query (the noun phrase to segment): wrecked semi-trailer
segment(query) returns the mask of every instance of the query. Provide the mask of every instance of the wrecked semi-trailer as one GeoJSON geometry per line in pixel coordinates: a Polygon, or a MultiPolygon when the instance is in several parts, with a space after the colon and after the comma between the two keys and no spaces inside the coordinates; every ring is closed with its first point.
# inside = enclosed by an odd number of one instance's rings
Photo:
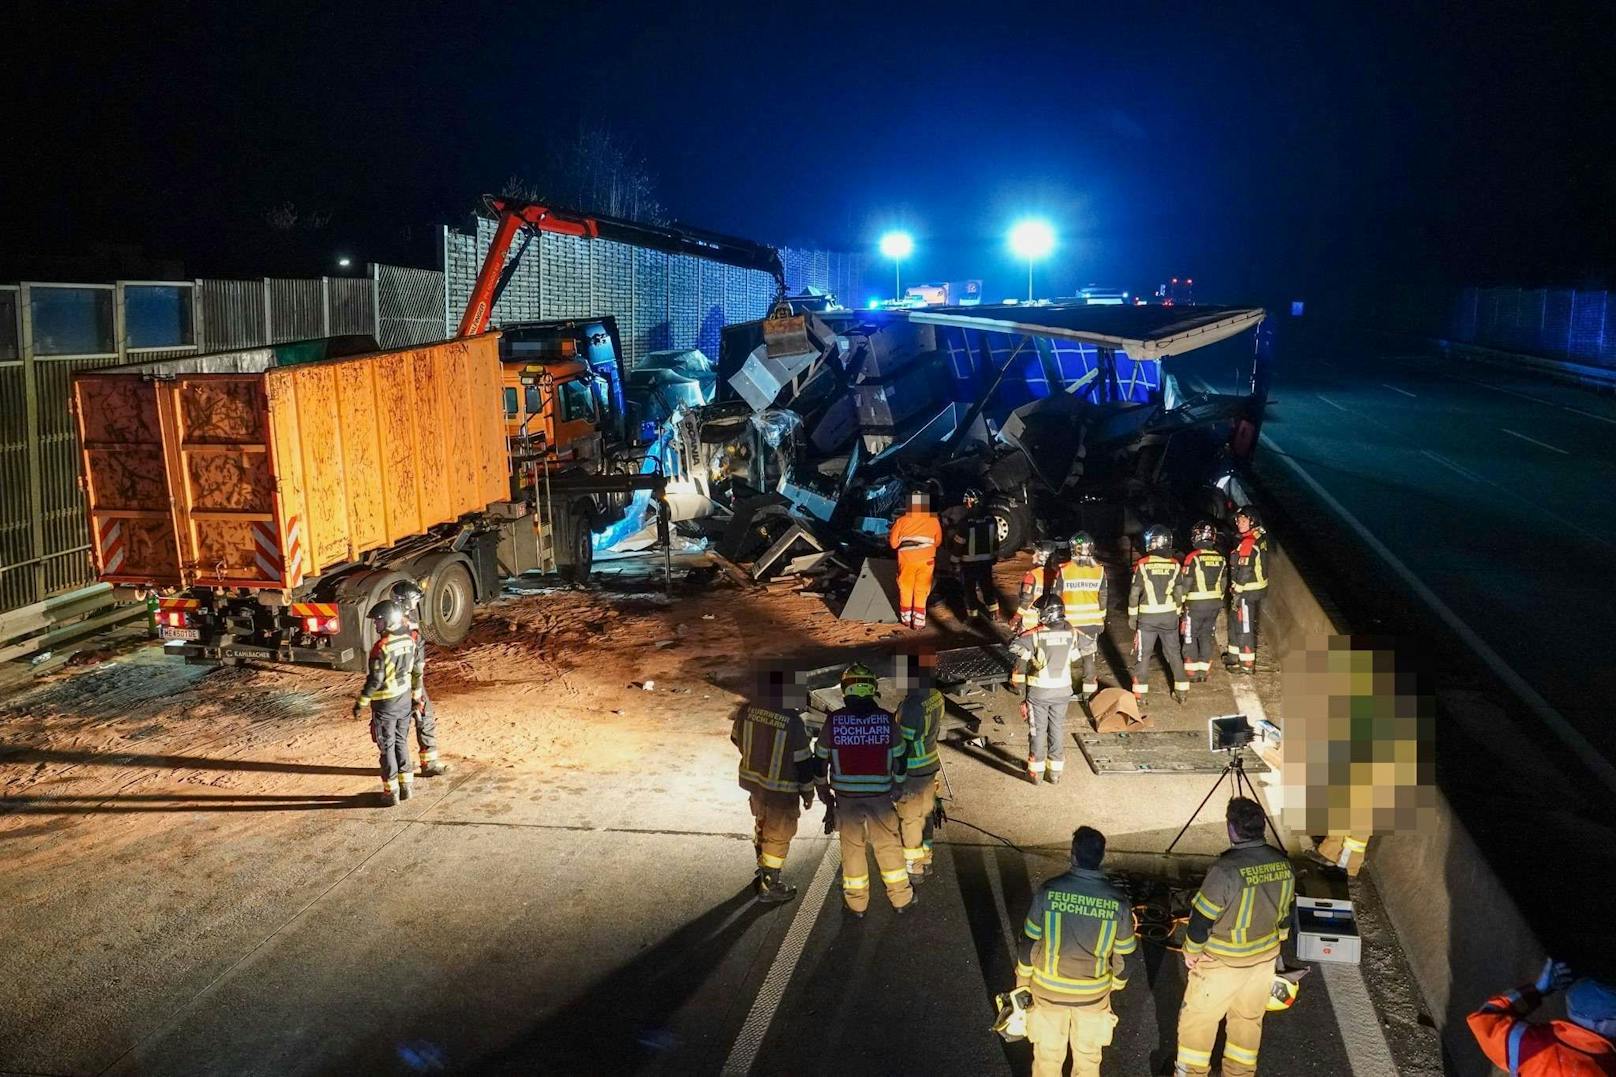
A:
{"type": "Polygon", "coordinates": [[[998,525],[1001,557],[1041,534],[1064,535],[1077,526],[1119,534],[1134,534],[1149,520],[1217,510],[1215,480],[1254,449],[1266,402],[1273,340],[1262,309],[1234,307],[1136,307],[1042,304],[927,310],[788,312],[725,330],[719,367],[720,383],[734,400],[721,406],[750,416],[754,429],[786,431],[752,482],[772,492],[802,521],[853,536],[879,537],[909,489],[930,489],[952,504],[967,487],[982,490],[998,525]],[[1173,359],[1212,345],[1241,349],[1251,372],[1246,393],[1186,393],[1171,370],[1173,359]]]}

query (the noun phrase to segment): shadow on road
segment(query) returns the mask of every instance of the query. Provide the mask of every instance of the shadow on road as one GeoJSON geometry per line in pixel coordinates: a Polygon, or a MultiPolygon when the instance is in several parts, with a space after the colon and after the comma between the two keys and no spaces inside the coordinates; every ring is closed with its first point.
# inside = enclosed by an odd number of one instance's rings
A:
{"type": "MultiPolygon", "coordinates": [[[[306,796],[279,794],[256,795],[234,794],[141,794],[102,796],[25,796],[0,798],[0,815],[74,815],[156,813],[303,811],[374,806],[379,803],[372,793],[352,795],[312,795],[306,796]]],[[[1,838],[21,834],[0,834],[1,838]]]]}
{"type": "Polygon", "coordinates": [[[350,767],[275,761],[200,757],[180,755],[112,753],[53,749],[11,748],[0,750],[0,766],[49,763],[139,768],[261,772],[296,774],[373,775],[376,768],[350,767]]]}

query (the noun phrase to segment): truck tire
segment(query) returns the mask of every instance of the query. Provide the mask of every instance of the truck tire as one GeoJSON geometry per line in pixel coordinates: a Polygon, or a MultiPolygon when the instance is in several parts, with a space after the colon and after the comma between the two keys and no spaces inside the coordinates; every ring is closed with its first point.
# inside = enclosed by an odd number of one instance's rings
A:
{"type": "Polygon", "coordinates": [[[463,641],[470,631],[476,600],[471,574],[463,562],[452,560],[440,565],[429,579],[422,605],[422,631],[428,641],[441,646],[453,646],[463,641]]]}
{"type": "Polygon", "coordinates": [[[580,584],[587,581],[592,570],[594,515],[588,508],[575,508],[558,518],[559,540],[557,554],[557,574],[567,583],[580,584]]]}
{"type": "Polygon", "coordinates": [[[1012,557],[1028,542],[1032,524],[1030,513],[1026,505],[1004,502],[992,502],[988,509],[994,520],[997,539],[996,558],[1002,560],[1012,557]]]}

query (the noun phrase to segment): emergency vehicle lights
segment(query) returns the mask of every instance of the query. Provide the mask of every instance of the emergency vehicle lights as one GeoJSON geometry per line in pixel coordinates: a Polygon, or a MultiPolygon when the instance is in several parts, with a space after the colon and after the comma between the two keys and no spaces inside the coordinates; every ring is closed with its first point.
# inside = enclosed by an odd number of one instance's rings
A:
{"type": "Polygon", "coordinates": [[[302,618],[303,629],[307,634],[333,635],[340,632],[340,618],[335,616],[329,617],[307,616],[302,618]]]}

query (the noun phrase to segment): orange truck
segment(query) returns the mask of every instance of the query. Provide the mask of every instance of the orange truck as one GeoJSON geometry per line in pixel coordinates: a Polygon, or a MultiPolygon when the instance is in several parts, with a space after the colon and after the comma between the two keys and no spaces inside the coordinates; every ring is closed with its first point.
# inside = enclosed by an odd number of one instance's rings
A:
{"type": "Polygon", "coordinates": [[[474,605],[499,593],[499,543],[534,542],[531,509],[511,496],[497,332],[427,345],[350,355],[341,338],[100,369],[75,375],[73,390],[95,563],[101,580],[158,594],[159,633],[173,652],[201,661],[252,659],[362,668],[370,639],[367,611],[405,577],[424,581],[423,629],[433,641],[453,645],[468,633],[474,605]]]}

